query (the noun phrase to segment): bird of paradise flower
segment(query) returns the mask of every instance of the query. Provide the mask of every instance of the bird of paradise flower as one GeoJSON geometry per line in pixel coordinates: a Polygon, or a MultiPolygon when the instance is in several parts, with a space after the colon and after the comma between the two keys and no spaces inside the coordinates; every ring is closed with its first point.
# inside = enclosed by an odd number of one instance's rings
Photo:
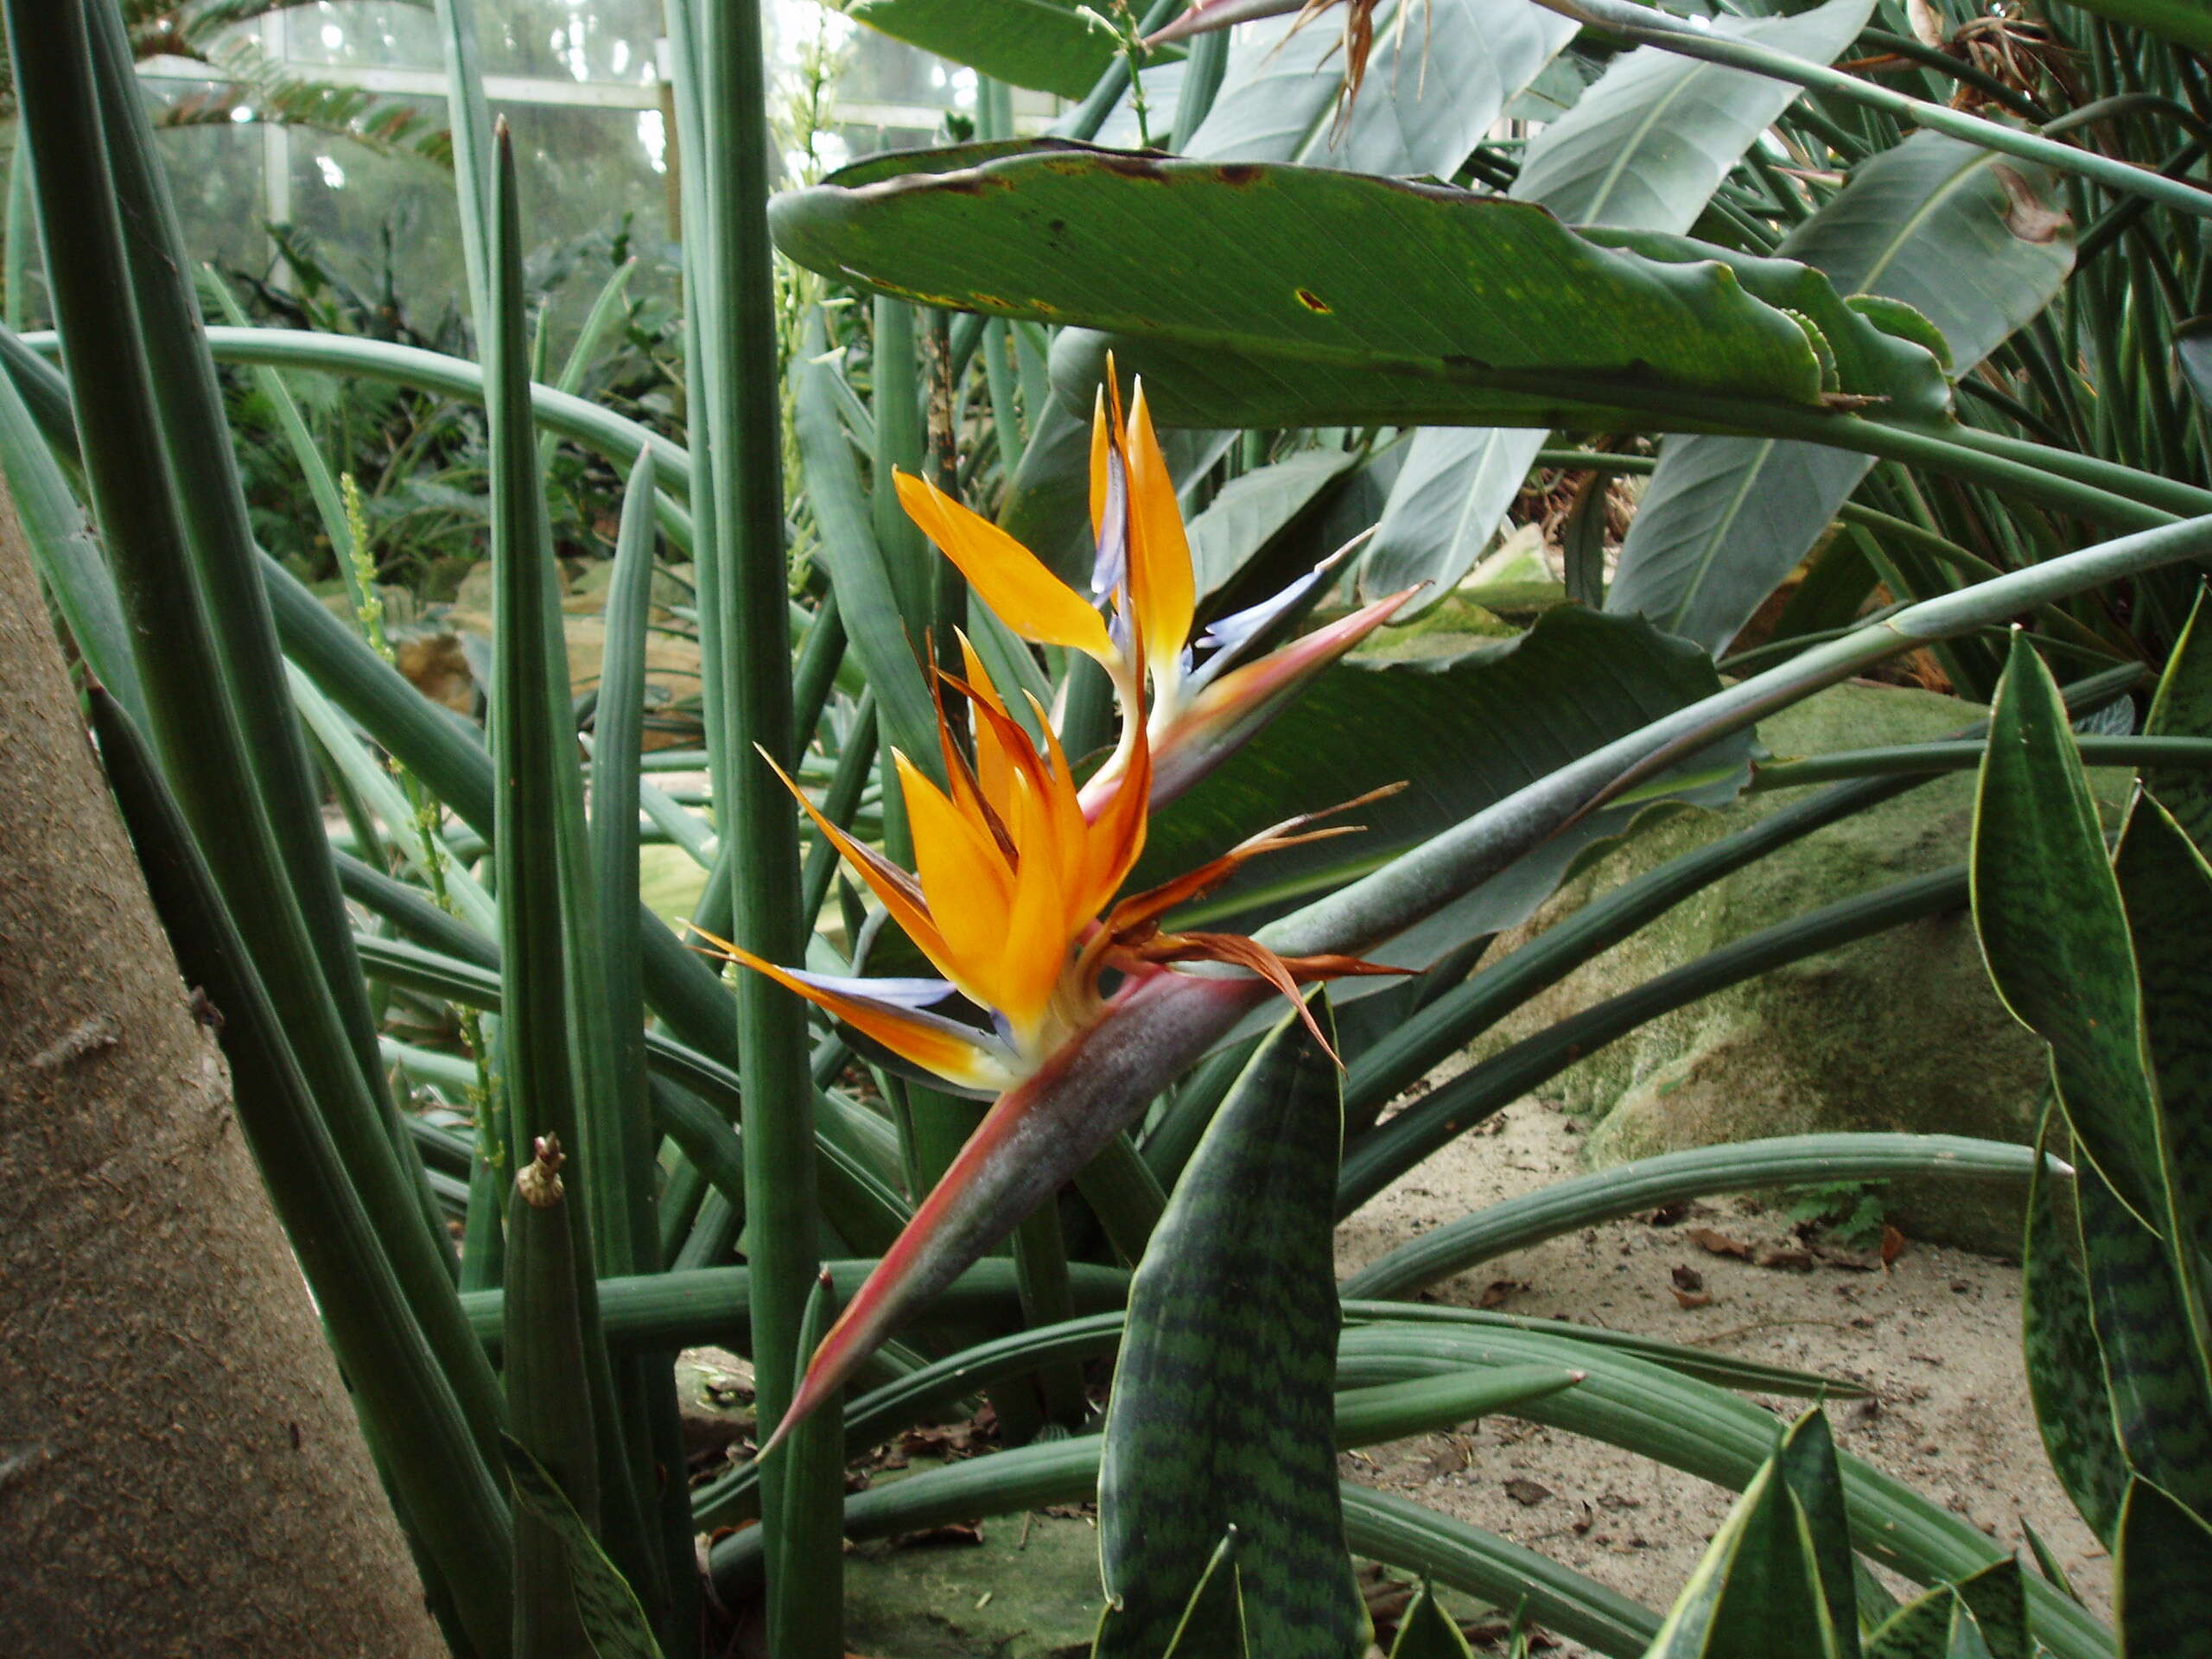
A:
{"type": "Polygon", "coordinates": [[[1251,644],[1324,576],[1330,563],[1266,603],[1219,621],[1192,643],[1196,582],[1174,485],[1139,388],[1125,416],[1117,397],[1103,393],[1094,427],[1091,504],[1097,551],[1093,587],[1105,610],[1064,583],[1010,536],[924,481],[899,474],[895,484],[906,509],[1017,636],[1091,655],[1112,677],[1124,716],[1116,752],[1082,788],[1041,705],[1027,699],[1040,743],[1013,713],[964,634],[960,675],[934,670],[944,788],[894,749],[917,867],[911,874],[830,822],[779,767],[777,775],[942,978],[845,977],[782,966],[695,928],[713,950],[782,984],[909,1062],[957,1086],[996,1093],[997,1105],[822,1343],[785,1419],[761,1449],[764,1456],[850,1373],[898,1318],[900,1281],[921,1241],[957,1211],[973,1170],[1017,1138],[1030,1087],[1108,1013],[1102,982],[1109,971],[1128,982],[1200,962],[1244,969],[1277,987],[1312,1026],[1297,987],[1347,976],[1402,972],[1338,954],[1284,957],[1248,937],[1167,929],[1168,913],[1215,889],[1252,858],[1351,829],[1312,825],[1376,795],[1273,825],[1202,866],[1148,891],[1116,899],[1141,853],[1165,755],[1179,786],[1212,766],[1302,683],[1384,621],[1408,595],[1393,595],[1255,662],[1239,662],[1251,644]],[[933,1011],[958,995],[989,1014],[989,1029],[933,1011]]]}

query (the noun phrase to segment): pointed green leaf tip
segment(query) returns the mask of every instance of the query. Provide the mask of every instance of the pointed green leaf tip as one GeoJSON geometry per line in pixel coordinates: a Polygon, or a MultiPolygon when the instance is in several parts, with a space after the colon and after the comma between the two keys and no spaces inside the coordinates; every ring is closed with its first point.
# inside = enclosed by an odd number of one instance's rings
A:
{"type": "Polygon", "coordinates": [[[550,1472],[514,1439],[502,1434],[502,1444],[518,1506],[554,1529],[569,1549],[577,1613],[597,1659],[662,1659],[641,1605],[627,1582],[599,1547],[585,1522],[550,1472]]]}
{"type": "Polygon", "coordinates": [[[1405,1615],[1389,1654],[1389,1659],[1472,1659],[1471,1649],[1454,1621],[1443,1608],[1432,1586],[1424,1583],[1420,1593],[1405,1615]]]}
{"type": "MultiPolygon", "coordinates": [[[[1096,1649],[1098,1659],[1155,1659],[1173,1649],[1207,1563],[1235,1529],[1234,1574],[1249,1651],[1270,1659],[1356,1659],[1370,1633],[1345,1544],[1333,1440],[1332,1397],[1338,1324],[1331,1222],[1341,1130],[1338,1070],[1294,1016],[1280,1024],[1257,1052],[1211,1125],[1170,1201],[1132,1283],[1128,1323],[1106,1425],[1099,1484],[1102,1567],[1109,1603],[1096,1649]]],[[[1312,1006],[1326,1029],[1333,1025],[1318,993],[1312,1006]]]]}
{"type": "Polygon", "coordinates": [[[1646,1659],[1770,1659],[1783,1654],[1796,1659],[1836,1659],[1853,1649],[1840,1646],[1824,1592],[1821,1555],[1815,1542],[1815,1524],[1795,1489],[1801,1484],[1814,1494],[1816,1508],[1827,1508],[1818,1490],[1822,1432],[1807,1437],[1804,1421],[1744,1491],[1648,1650],[1646,1659]]]}

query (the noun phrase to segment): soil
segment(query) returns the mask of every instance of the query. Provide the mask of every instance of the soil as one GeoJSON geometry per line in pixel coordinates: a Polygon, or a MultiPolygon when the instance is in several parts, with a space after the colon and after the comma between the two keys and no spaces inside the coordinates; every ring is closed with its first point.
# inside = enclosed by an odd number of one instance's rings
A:
{"type": "MultiPolygon", "coordinates": [[[[1504,1256],[1432,1288],[1436,1300],[1599,1325],[1861,1382],[1874,1390],[1871,1400],[1840,1403],[1828,1413],[1840,1447],[1912,1485],[2029,1558],[2020,1521],[2034,1528],[2099,1617],[2109,1617],[2110,1561],[2050,1472],[2028,1399],[2020,1351],[2020,1276],[2017,1263],[1906,1240],[1891,1264],[1852,1270],[1815,1257],[1808,1268],[1768,1268],[1703,1247],[1691,1233],[1701,1228],[1763,1255],[1774,1249],[1807,1255],[1784,1211],[1733,1198],[1695,1205],[1667,1224],[1626,1218],[1504,1256]],[[1676,1294],[1678,1268],[1703,1281],[1690,1306],[1676,1294]]],[[[1650,1606],[1664,1610],[1689,1575],[1732,1499],[1725,1490],[1602,1444],[1505,1417],[1463,1433],[1393,1443],[1344,1459],[1348,1477],[1405,1496],[1539,1550],[1650,1606]]],[[[1338,1230],[1338,1269],[1348,1274],[1429,1228],[1578,1173],[1579,1122],[1554,1104],[1530,1099],[1443,1150],[1377,1197],[1338,1230]]],[[[1763,1398],[1779,1415],[1794,1416],[1804,1402],[1763,1398]]],[[[1563,1643],[1554,1659],[1580,1659],[1585,1649],[1563,1643]]]]}

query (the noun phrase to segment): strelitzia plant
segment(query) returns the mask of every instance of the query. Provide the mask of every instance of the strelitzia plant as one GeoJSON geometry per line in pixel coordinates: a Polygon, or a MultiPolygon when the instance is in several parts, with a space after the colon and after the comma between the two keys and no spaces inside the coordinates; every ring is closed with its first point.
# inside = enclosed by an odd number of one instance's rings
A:
{"type": "Polygon", "coordinates": [[[1357,829],[1314,823],[1374,797],[1275,823],[1182,876],[1115,901],[1143,849],[1156,786],[1155,749],[1167,750],[1192,778],[1222,758],[1303,682],[1382,623],[1408,594],[1382,600],[1262,659],[1235,668],[1236,657],[1321,580],[1328,563],[1272,599],[1212,626],[1192,645],[1196,580],[1175,490],[1139,387],[1126,416],[1117,398],[1102,391],[1094,421],[1092,505],[1098,609],[1006,533],[927,482],[903,473],[895,479],[902,505],[1020,638],[1090,655],[1113,679],[1124,718],[1113,754],[1082,789],[1041,702],[1027,698],[1042,743],[1013,714],[969,639],[959,637],[963,674],[936,671],[938,741],[949,788],[940,788],[908,755],[893,751],[918,865],[911,874],[829,820],[785,770],[762,757],[942,978],[835,976],[780,965],[695,927],[709,949],[775,981],[944,1083],[997,1096],[991,1113],[821,1347],[800,1396],[762,1454],[850,1372],[890,1317],[886,1300],[914,1244],[962,1205],[972,1174],[1019,1138],[1032,1105],[1119,997],[1191,963],[1241,968],[1287,996],[1325,1050],[1329,1042],[1299,995],[1300,986],[1340,977],[1405,972],[1330,951],[1284,956],[1245,936],[1166,928],[1169,913],[1214,890],[1254,857],[1357,829]],[[987,1014],[988,1028],[935,1011],[958,996],[987,1014]]]}

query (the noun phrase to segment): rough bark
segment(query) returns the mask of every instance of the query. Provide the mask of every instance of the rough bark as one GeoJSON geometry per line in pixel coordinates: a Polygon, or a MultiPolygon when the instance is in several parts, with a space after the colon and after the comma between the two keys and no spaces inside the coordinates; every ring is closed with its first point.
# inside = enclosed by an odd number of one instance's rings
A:
{"type": "Polygon", "coordinates": [[[103,783],[10,506],[0,490],[0,1654],[48,1656],[275,1655],[358,1659],[432,1659],[445,1653],[311,1303],[231,1112],[228,1079],[211,1035],[198,1023],[103,783]]]}

